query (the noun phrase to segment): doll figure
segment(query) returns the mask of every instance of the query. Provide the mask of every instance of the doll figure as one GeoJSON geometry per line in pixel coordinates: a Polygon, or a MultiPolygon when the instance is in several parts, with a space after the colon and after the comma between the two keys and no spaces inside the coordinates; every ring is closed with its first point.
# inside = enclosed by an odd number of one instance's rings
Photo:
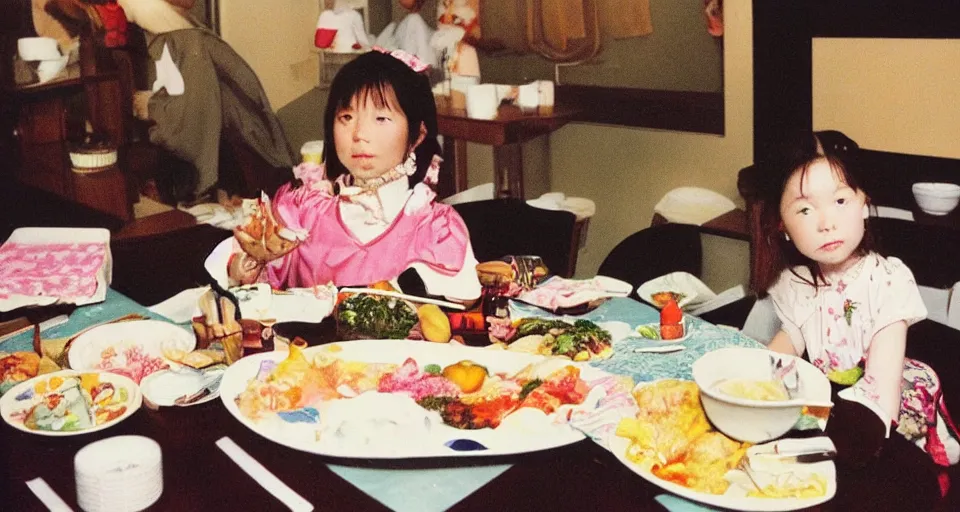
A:
{"type": "Polygon", "coordinates": [[[348,53],[371,46],[365,29],[362,16],[344,0],[336,0],[333,9],[323,11],[319,17],[315,37],[315,46],[320,48],[339,53],[348,53]]]}
{"type": "Polygon", "coordinates": [[[478,56],[475,48],[471,43],[479,39],[479,20],[478,16],[479,4],[478,0],[439,0],[438,9],[438,29],[431,39],[431,46],[443,56],[445,71],[452,76],[461,76],[480,77],[478,56]]]}
{"type": "Polygon", "coordinates": [[[429,44],[434,31],[425,21],[419,13],[426,0],[399,0],[398,4],[409,12],[399,23],[391,22],[381,33],[377,39],[377,45],[391,50],[398,49],[418,57],[420,61],[435,69],[438,65],[437,51],[429,44]]]}

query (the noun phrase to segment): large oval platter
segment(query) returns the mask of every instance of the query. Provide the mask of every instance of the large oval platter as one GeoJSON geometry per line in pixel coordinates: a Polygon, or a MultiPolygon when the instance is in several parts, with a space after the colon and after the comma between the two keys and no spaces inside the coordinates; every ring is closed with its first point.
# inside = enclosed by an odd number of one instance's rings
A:
{"type": "MultiPolygon", "coordinates": [[[[547,416],[537,410],[523,408],[518,421],[510,414],[497,429],[462,430],[442,423],[435,412],[436,421],[430,421],[426,432],[392,431],[393,426],[409,420],[410,412],[392,414],[392,394],[368,392],[354,398],[342,398],[319,403],[302,421],[280,420],[275,412],[264,419],[252,420],[242,413],[236,399],[247,387],[265,361],[282,362],[288,352],[268,352],[245,357],[228,368],[220,386],[221,398],[229,412],[250,429],[269,440],[299,450],[335,457],[389,459],[505,455],[543,450],[571,444],[584,439],[584,434],[562,421],[555,422],[557,413],[547,416]],[[331,424],[324,424],[327,407],[340,406],[355,399],[366,404],[357,410],[357,424],[346,428],[340,412],[336,424],[349,432],[363,431],[369,424],[386,425],[388,429],[377,432],[394,434],[390,440],[370,438],[369,442],[339,442],[340,430],[330,432],[331,424]],[[382,398],[385,407],[379,407],[382,398]]],[[[410,340],[358,340],[306,348],[303,354],[310,360],[325,352],[346,362],[401,364],[408,358],[414,359],[420,368],[433,364],[443,367],[466,359],[487,367],[491,373],[513,374],[532,364],[547,362],[547,368],[561,368],[570,364],[580,369],[580,378],[588,382],[611,375],[605,372],[570,360],[496,350],[410,340]]],[[[597,394],[591,393],[581,407],[589,408],[597,394]]],[[[415,422],[424,422],[414,411],[415,422]]]]}

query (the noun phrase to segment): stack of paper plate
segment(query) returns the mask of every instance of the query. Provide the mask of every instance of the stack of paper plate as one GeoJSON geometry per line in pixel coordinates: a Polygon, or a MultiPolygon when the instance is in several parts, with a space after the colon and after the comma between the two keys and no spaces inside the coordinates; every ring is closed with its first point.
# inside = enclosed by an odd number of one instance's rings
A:
{"type": "Polygon", "coordinates": [[[87,512],[110,511],[136,511],[145,509],[158,500],[163,491],[161,448],[156,442],[146,437],[129,435],[109,438],[92,443],[78,451],[74,460],[78,505],[87,512]]]}

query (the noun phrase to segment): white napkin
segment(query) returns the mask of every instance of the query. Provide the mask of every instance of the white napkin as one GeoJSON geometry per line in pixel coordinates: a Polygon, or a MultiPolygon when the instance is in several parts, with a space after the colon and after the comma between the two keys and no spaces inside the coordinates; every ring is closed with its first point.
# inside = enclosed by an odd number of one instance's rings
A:
{"type": "Polygon", "coordinates": [[[689,224],[700,225],[736,208],[735,204],[728,198],[711,190],[695,187],[681,187],[669,191],[657,204],[654,208],[654,212],[658,213],[671,222],[689,224]]]}

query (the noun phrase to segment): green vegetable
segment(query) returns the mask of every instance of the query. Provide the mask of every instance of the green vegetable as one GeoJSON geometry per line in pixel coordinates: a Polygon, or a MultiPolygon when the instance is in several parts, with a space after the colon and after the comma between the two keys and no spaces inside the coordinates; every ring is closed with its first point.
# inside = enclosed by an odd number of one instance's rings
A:
{"type": "Polygon", "coordinates": [[[442,374],[442,367],[437,364],[429,364],[424,367],[424,372],[429,374],[438,375],[442,374]]]}
{"type": "Polygon", "coordinates": [[[572,357],[584,349],[597,354],[600,350],[600,345],[609,344],[612,338],[610,333],[589,320],[577,320],[572,324],[559,320],[551,320],[536,318],[525,318],[518,322],[516,339],[529,335],[544,335],[544,346],[551,347],[552,354],[572,357]]]}
{"type": "Polygon", "coordinates": [[[395,298],[361,293],[348,297],[337,306],[337,322],[340,333],[344,338],[405,339],[418,320],[415,308],[406,302],[395,298]]]}
{"type": "Polygon", "coordinates": [[[636,330],[642,337],[655,340],[660,339],[659,333],[653,326],[649,325],[642,325],[636,328],[636,330]]]}
{"type": "Polygon", "coordinates": [[[426,396],[417,401],[418,404],[425,409],[443,412],[448,404],[455,400],[453,397],[440,396],[430,395],[431,396],[426,396]]]}
{"type": "Polygon", "coordinates": [[[855,384],[864,374],[864,369],[858,366],[844,371],[837,370],[833,370],[827,373],[828,380],[841,385],[849,386],[855,384]]]}
{"type": "Polygon", "coordinates": [[[525,399],[532,391],[544,383],[541,379],[534,379],[525,383],[522,387],[519,397],[521,401],[525,399]]]}

